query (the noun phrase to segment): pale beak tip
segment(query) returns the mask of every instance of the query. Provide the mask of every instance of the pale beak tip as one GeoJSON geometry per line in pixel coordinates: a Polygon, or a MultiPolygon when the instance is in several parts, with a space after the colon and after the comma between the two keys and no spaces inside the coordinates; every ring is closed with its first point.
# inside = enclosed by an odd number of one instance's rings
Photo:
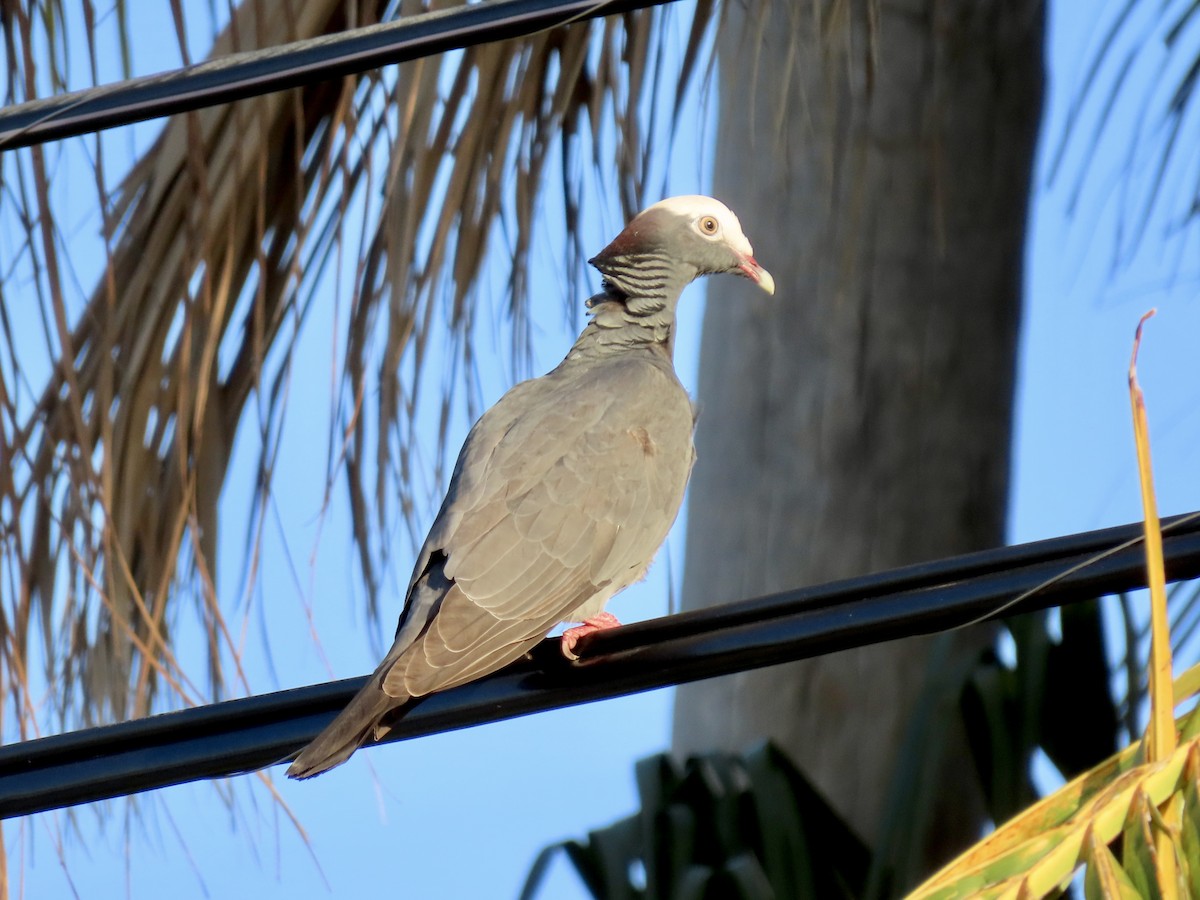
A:
{"type": "Polygon", "coordinates": [[[775,291],[775,281],[768,271],[759,267],[758,285],[769,295],[774,295],[775,291]]]}

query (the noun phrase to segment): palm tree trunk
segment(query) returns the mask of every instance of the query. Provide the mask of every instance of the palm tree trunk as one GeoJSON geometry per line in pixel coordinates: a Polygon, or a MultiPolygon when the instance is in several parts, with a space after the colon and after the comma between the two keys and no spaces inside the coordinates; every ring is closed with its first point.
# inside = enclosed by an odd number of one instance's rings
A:
{"type": "MultiPolygon", "coordinates": [[[[771,304],[746,299],[740,284],[711,284],[702,347],[697,463],[692,484],[683,595],[691,608],[987,547],[1003,541],[1026,213],[1042,92],[1043,6],[1037,1],[909,0],[900,3],[728,4],[718,50],[721,68],[716,194],[742,213],[760,260],[777,275],[778,294],[771,304]]],[[[931,638],[887,644],[680,689],[675,717],[675,750],[741,749],[762,736],[775,738],[869,843],[878,840],[889,786],[914,704],[925,678],[931,638]]],[[[933,862],[976,835],[983,811],[952,694],[943,704],[950,724],[919,756],[941,799],[918,856],[933,862]]],[[[990,631],[963,632],[950,659],[973,655],[990,640],[990,631]]]]}

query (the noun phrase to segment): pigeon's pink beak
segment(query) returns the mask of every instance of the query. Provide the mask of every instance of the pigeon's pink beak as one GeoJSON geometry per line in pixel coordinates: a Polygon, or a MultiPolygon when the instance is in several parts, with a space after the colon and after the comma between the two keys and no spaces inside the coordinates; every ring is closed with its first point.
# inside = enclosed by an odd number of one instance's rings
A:
{"type": "Polygon", "coordinates": [[[743,275],[753,281],[769,295],[773,295],[775,291],[775,282],[770,273],[757,263],[753,256],[747,256],[742,259],[739,269],[743,275]]]}

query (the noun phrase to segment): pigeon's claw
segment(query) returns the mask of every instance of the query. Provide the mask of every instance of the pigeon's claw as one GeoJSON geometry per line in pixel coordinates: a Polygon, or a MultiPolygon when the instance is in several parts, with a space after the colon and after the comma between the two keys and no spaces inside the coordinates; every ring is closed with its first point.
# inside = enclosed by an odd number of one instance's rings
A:
{"type": "Polygon", "coordinates": [[[573,650],[579,639],[585,635],[598,631],[610,628],[618,627],[622,624],[612,613],[602,612],[597,615],[584,619],[582,624],[565,630],[562,635],[561,648],[563,653],[568,659],[575,660],[580,657],[573,650]]]}

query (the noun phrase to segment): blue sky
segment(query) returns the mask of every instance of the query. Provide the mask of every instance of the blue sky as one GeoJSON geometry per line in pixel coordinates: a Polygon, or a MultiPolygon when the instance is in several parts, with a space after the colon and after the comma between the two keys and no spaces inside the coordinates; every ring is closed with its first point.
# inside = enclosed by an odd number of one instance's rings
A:
{"type": "MultiPolygon", "coordinates": [[[[605,824],[635,809],[632,762],[668,745],[670,692],[660,691],[374,749],[322,779],[295,785],[274,772],[274,784],[308,832],[312,853],[266,793],[248,777],[228,785],[237,802],[227,806],[211,784],[182,785],[139,800],[135,816],[122,804],[76,812],[80,834],[71,833],[65,814],[36,816],[4,827],[13,887],[28,897],[82,896],[160,897],[165,883],[180,897],[329,896],[403,888],[402,897],[513,897],[539,847],[605,824]]],[[[1102,173],[1070,211],[1071,168],[1090,152],[1086,140],[1070,145],[1063,174],[1051,181],[1047,164],[1099,30],[1089,0],[1052,2],[1047,116],[1029,240],[1026,311],[1022,339],[1010,538],[1019,542],[1134,520],[1140,516],[1125,375],[1134,327],[1143,310],[1156,305],[1161,314],[1148,325],[1139,368],[1148,401],[1162,513],[1200,508],[1194,448],[1200,445],[1196,337],[1200,332],[1200,265],[1194,235],[1183,251],[1163,238],[1170,214],[1152,221],[1146,242],[1128,266],[1115,269],[1112,260],[1121,193],[1109,193],[1125,144],[1109,137],[1092,161],[1102,173]]],[[[274,652],[270,668],[252,624],[244,655],[256,691],[364,673],[376,664],[357,594],[346,587],[351,566],[346,509],[337,502],[320,522],[327,406],[295,403],[287,419],[279,506],[264,545],[263,589],[257,594],[274,652]],[[314,648],[304,605],[311,603],[325,658],[314,648]],[[300,450],[321,447],[316,463],[300,450]]],[[[543,308],[537,315],[536,353],[539,372],[557,361],[573,340],[554,292],[569,281],[549,269],[561,254],[539,252],[543,308]]],[[[666,614],[669,573],[681,573],[683,528],[677,526],[651,577],[610,605],[623,620],[666,614]]],[[[292,397],[329,397],[330,320],[314,320],[300,337],[299,358],[315,361],[293,371],[292,397]]],[[[686,386],[693,387],[704,292],[694,286],[681,304],[677,364],[686,386]]],[[[483,350],[496,346],[496,360],[485,365],[484,402],[492,402],[508,384],[509,361],[500,340],[483,339],[483,350]]],[[[677,153],[671,164],[670,193],[704,190],[703,164],[677,153]]],[[[227,534],[226,595],[235,597],[243,531],[235,526],[227,534]]],[[[227,513],[235,516],[254,463],[243,452],[231,476],[227,513]]],[[[134,49],[137,70],[144,73],[176,64],[149,43],[134,49]]],[[[546,897],[582,896],[560,866],[546,897]]],[[[1114,136],[1135,126],[1140,107],[1133,101],[1118,109],[1114,136]]],[[[589,222],[588,245],[598,249],[620,223],[589,222]]],[[[738,210],[751,241],[755,233],[753,210],[738,210]]],[[[390,597],[386,621],[399,612],[399,597],[390,597]]],[[[401,532],[393,555],[410,557],[401,532]]],[[[460,438],[469,423],[460,415],[453,424],[460,438]]],[[[406,579],[408,562],[397,562],[397,580],[406,579]]],[[[138,28],[143,35],[163,26],[147,21],[138,28]]]]}

